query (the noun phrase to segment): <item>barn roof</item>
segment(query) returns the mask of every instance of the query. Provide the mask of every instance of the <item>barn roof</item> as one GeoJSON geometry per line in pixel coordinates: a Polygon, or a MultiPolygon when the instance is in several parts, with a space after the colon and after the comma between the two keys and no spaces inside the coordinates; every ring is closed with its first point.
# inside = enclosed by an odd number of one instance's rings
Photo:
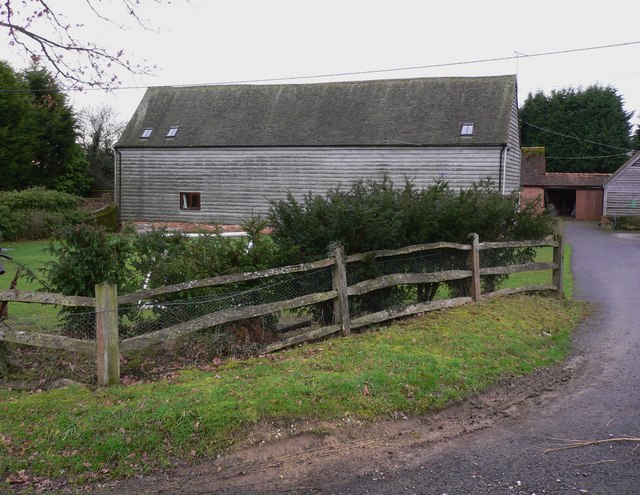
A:
{"type": "Polygon", "coordinates": [[[503,76],[394,79],[385,80],[275,85],[226,85],[149,88],[115,147],[215,147],[274,146],[405,146],[497,145],[507,143],[512,109],[516,96],[516,78],[512,75],[503,76]],[[462,124],[474,123],[473,136],[461,136],[462,124]],[[168,137],[169,129],[177,127],[174,137],[168,137]],[[141,137],[146,129],[151,129],[149,137],[141,137]]]}

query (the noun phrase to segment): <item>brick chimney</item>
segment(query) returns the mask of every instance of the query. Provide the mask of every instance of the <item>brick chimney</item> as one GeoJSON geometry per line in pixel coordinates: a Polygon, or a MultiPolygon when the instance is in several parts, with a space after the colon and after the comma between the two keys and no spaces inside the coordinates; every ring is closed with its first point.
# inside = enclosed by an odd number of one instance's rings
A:
{"type": "Polygon", "coordinates": [[[523,147],[522,150],[521,173],[521,186],[534,185],[542,185],[544,175],[546,170],[545,155],[545,147],[523,147]]]}

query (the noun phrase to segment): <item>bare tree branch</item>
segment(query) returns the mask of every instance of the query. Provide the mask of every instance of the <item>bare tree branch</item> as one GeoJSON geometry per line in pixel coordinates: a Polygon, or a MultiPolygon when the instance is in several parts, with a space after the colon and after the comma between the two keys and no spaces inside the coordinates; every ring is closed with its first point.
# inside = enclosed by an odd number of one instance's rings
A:
{"type": "MultiPolygon", "coordinates": [[[[113,89],[120,85],[119,73],[147,74],[151,71],[146,65],[134,65],[125,55],[124,50],[111,50],[82,37],[80,30],[84,24],[70,22],[65,13],[50,6],[49,0],[33,0],[28,4],[23,1],[19,9],[14,10],[12,0],[0,0],[0,28],[8,31],[8,45],[26,54],[34,61],[40,61],[50,66],[57,77],[68,82],[68,87],[80,89],[86,86],[113,89]],[[26,9],[31,4],[31,10],[26,9]]],[[[151,30],[139,13],[146,5],[171,3],[171,0],[117,0],[123,10],[120,15],[126,15],[128,19],[133,19],[135,26],[147,30],[151,30]]],[[[105,14],[94,0],[84,0],[85,4],[89,10],[99,20],[124,29],[128,21],[105,14]]]]}

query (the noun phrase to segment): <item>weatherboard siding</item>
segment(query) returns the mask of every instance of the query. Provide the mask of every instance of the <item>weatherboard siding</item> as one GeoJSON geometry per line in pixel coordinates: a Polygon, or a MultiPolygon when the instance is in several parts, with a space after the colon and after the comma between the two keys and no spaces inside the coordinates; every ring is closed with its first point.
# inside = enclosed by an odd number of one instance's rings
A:
{"type": "Polygon", "coordinates": [[[605,195],[606,215],[633,216],[640,215],[640,160],[638,160],[605,186],[605,195]]]}
{"type": "MultiPolygon", "coordinates": [[[[488,178],[498,185],[500,177],[500,146],[482,148],[221,148],[208,148],[120,149],[119,177],[117,181],[121,218],[125,220],[238,223],[253,213],[264,215],[268,212],[270,201],[284,199],[288,190],[299,200],[305,193],[324,194],[328,189],[341,185],[346,188],[357,179],[381,179],[385,174],[401,187],[407,177],[418,188],[427,187],[439,179],[447,180],[452,188],[467,188],[474,182],[488,178]],[[201,192],[201,210],[180,210],[179,198],[180,192],[201,192]]],[[[507,194],[519,187],[507,174],[507,194]]]]}
{"type": "Polygon", "coordinates": [[[517,96],[514,94],[511,110],[509,125],[507,150],[506,165],[506,171],[504,189],[507,194],[520,189],[521,158],[520,134],[518,120],[518,111],[517,96]]]}

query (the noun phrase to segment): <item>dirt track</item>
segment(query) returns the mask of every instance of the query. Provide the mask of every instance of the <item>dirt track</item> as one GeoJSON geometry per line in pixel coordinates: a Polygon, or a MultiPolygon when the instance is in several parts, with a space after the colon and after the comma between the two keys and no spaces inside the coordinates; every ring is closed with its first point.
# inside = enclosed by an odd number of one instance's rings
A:
{"type": "Polygon", "coordinates": [[[566,365],[502,384],[487,393],[423,418],[366,424],[319,425],[315,424],[261,425],[253,432],[251,445],[227,457],[196,466],[182,466],[175,471],[107,486],[97,492],[107,493],[247,493],[282,493],[389,494],[404,493],[443,494],[562,494],[566,493],[613,494],[640,494],[640,449],[633,450],[639,443],[625,441],[542,454],[546,447],[559,443],[551,438],[578,439],[608,439],[640,434],[640,236],[622,236],[597,230],[593,224],[567,224],[567,241],[572,245],[577,297],[597,303],[595,314],[576,331],[573,356],[566,365]]]}

